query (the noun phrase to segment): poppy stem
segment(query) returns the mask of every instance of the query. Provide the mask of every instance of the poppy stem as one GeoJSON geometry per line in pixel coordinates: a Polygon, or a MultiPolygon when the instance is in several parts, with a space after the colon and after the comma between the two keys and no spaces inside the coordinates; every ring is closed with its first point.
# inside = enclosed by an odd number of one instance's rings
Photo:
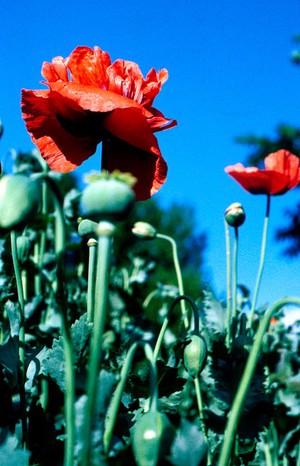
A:
{"type": "Polygon", "coordinates": [[[94,313],[94,323],[90,349],[87,386],[87,399],[85,409],[83,428],[83,445],[81,455],[81,466],[89,466],[91,453],[91,438],[98,387],[98,379],[100,367],[103,342],[103,334],[107,311],[110,261],[112,241],[115,227],[111,222],[101,221],[98,225],[97,234],[98,232],[98,249],[97,266],[95,290],[94,313]]]}
{"type": "MultiPolygon", "coordinates": [[[[179,262],[178,255],[177,245],[174,239],[172,237],[162,234],[158,233],[157,232],[156,237],[167,241],[171,244],[174,264],[177,280],[179,293],[181,296],[184,295],[184,289],[182,277],[181,270],[179,262]]],[[[189,323],[186,306],[185,303],[185,299],[181,300],[181,311],[183,319],[183,321],[185,329],[189,329],[189,323]]]]}
{"type": "Polygon", "coordinates": [[[90,238],[87,243],[89,249],[88,270],[88,276],[87,299],[87,316],[89,322],[93,322],[94,316],[94,308],[95,286],[95,276],[97,253],[97,242],[94,238],[90,238]]]}
{"type": "Polygon", "coordinates": [[[253,320],[256,307],[259,290],[260,285],[263,271],[265,262],[265,257],[267,237],[268,228],[270,212],[270,195],[268,194],[267,196],[266,211],[263,230],[261,249],[260,260],[258,272],[256,282],[252,305],[248,318],[248,328],[251,328],[253,320]]]}
{"type": "Polygon", "coordinates": [[[73,466],[74,462],[75,432],[75,384],[74,361],[72,339],[68,317],[67,310],[68,309],[65,291],[65,284],[64,263],[66,243],[66,231],[64,217],[61,204],[56,192],[56,188],[51,182],[50,186],[53,187],[52,192],[56,215],[55,220],[55,249],[57,260],[57,282],[56,295],[58,308],[61,316],[63,340],[63,344],[65,363],[65,383],[66,387],[64,405],[66,429],[66,433],[64,449],[64,466],[73,466]]]}
{"type": "Polygon", "coordinates": [[[20,400],[21,412],[22,434],[22,442],[25,449],[27,445],[27,414],[26,410],[25,387],[25,317],[25,313],[24,294],[21,274],[17,250],[17,239],[15,230],[11,230],[10,234],[12,258],[16,282],[20,316],[19,335],[19,382],[20,400]]]}
{"type": "Polygon", "coordinates": [[[225,223],[225,230],[226,252],[226,261],[227,283],[227,327],[226,344],[228,349],[230,347],[231,335],[231,302],[232,298],[231,291],[231,256],[230,233],[229,226],[226,220],[225,223]]]}
{"type": "Polygon", "coordinates": [[[134,356],[138,347],[142,345],[150,370],[150,410],[156,411],[157,409],[158,398],[157,375],[156,363],[152,349],[148,343],[142,343],[134,342],[130,348],[123,363],[121,372],[120,373],[118,383],[112,396],[110,404],[107,411],[105,419],[103,440],[104,446],[104,453],[108,455],[112,436],[122,395],[128,375],[129,377],[134,356]]]}
{"type": "Polygon", "coordinates": [[[296,297],[287,297],[276,301],[267,311],[263,316],[261,320],[250,352],[231,408],[229,413],[223,441],[217,466],[228,466],[232,448],[235,440],[237,428],[244,404],[261,352],[261,348],[265,334],[268,328],[272,315],[286,305],[293,304],[300,306],[300,299],[296,297]]]}
{"type": "Polygon", "coordinates": [[[195,391],[198,410],[200,422],[201,422],[201,428],[203,435],[204,435],[207,446],[207,466],[210,466],[212,463],[212,461],[208,438],[207,429],[204,422],[204,409],[201,390],[200,379],[200,374],[193,379],[194,381],[194,385],[195,391]]]}
{"type": "Polygon", "coordinates": [[[156,360],[158,356],[163,340],[166,331],[172,314],[176,305],[180,301],[184,300],[188,301],[192,308],[194,317],[194,329],[193,333],[197,335],[199,334],[199,322],[198,309],[195,303],[189,296],[185,295],[181,295],[174,299],[172,303],[164,320],[157,339],[154,350],[154,359],[156,360]]]}
{"type": "Polygon", "coordinates": [[[232,307],[232,320],[236,319],[237,311],[237,267],[238,247],[238,229],[236,226],[234,229],[235,236],[234,241],[233,262],[233,291],[232,296],[233,294],[232,307]]]}

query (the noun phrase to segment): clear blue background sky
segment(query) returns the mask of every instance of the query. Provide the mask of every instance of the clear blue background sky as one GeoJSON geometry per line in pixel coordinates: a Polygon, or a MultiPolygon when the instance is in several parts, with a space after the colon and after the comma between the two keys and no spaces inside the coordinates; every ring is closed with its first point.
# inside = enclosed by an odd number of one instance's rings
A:
{"type": "MultiPolygon", "coordinates": [[[[57,54],[66,57],[78,45],[99,46],[110,53],[112,60],[122,58],[137,62],[145,75],[151,67],[169,69],[169,79],[154,104],[167,116],[178,119],[178,127],[158,134],[161,150],[169,166],[168,181],[157,196],[164,205],[176,201],[195,206],[199,229],[204,229],[208,234],[209,243],[205,256],[207,279],[220,297],[226,288],[226,274],[223,212],[230,203],[238,201],[243,203],[247,214],[247,221],[240,231],[239,281],[253,289],[259,258],[260,243],[265,204],[265,196],[252,196],[241,189],[224,171],[225,166],[245,161],[249,152],[247,148],[234,142],[234,137],[250,133],[273,136],[276,125],[283,123],[299,126],[300,80],[300,69],[290,63],[290,54],[295,46],[292,41],[293,36],[300,33],[300,4],[298,0],[221,0],[206,2],[199,0],[105,1],[14,1],[2,0],[0,12],[0,114],[5,130],[0,146],[1,159],[6,159],[10,149],[31,150],[33,145],[21,118],[20,107],[20,88],[35,89],[42,88],[40,70],[43,61],[51,61],[57,54]]],[[[285,220],[283,210],[294,205],[299,199],[299,190],[273,199],[266,267],[259,302],[270,302],[287,294],[299,295],[300,285],[299,260],[288,261],[279,254],[282,248],[272,241],[275,228],[281,226],[285,220]]],[[[84,163],[79,175],[99,166],[99,154],[84,163]]]]}

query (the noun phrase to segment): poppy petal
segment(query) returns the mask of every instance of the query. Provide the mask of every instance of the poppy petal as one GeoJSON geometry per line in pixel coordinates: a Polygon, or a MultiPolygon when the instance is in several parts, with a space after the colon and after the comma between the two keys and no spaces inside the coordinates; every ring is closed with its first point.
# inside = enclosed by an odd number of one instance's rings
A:
{"type": "Polygon", "coordinates": [[[81,110],[76,112],[72,107],[68,107],[59,94],[55,95],[50,91],[32,91],[22,90],[22,115],[29,133],[40,151],[42,156],[49,165],[51,169],[62,172],[67,172],[73,170],[89,157],[95,153],[99,138],[94,134],[81,135],[77,136],[66,130],[57,117],[57,108],[68,116],[66,118],[71,116],[75,120],[81,129],[86,123],[87,116],[81,110]]]}
{"type": "Polygon", "coordinates": [[[146,200],[156,193],[165,182],[167,174],[167,165],[162,156],[156,156],[153,154],[139,149],[130,145],[125,142],[115,138],[112,138],[109,142],[103,141],[102,156],[103,167],[110,171],[117,169],[123,172],[130,172],[133,176],[137,178],[137,182],[134,188],[137,200],[146,200]]]}
{"type": "Polygon", "coordinates": [[[226,173],[233,177],[245,190],[253,194],[266,194],[273,195],[281,193],[285,189],[287,181],[286,177],[282,174],[275,171],[261,170],[255,167],[244,168],[242,164],[235,164],[237,165],[226,167],[225,169],[226,173]]]}
{"type": "Polygon", "coordinates": [[[281,173],[285,175],[287,179],[287,190],[291,189],[296,186],[297,186],[300,181],[300,158],[286,150],[280,150],[276,152],[269,154],[265,159],[265,166],[267,170],[274,170],[281,173]]]}
{"type": "Polygon", "coordinates": [[[42,68],[42,75],[47,81],[52,82],[61,81],[68,82],[68,70],[65,61],[62,57],[55,57],[52,61],[52,63],[46,62],[43,63],[42,68]]]}
{"type": "Polygon", "coordinates": [[[128,108],[132,107],[139,108],[141,113],[150,118],[152,114],[141,106],[136,102],[130,99],[117,94],[113,92],[103,90],[96,87],[72,83],[55,82],[48,84],[51,90],[61,94],[65,98],[72,100],[83,109],[95,112],[109,112],[117,108],[128,108]]]}
{"type": "Polygon", "coordinates": [[[140,108],[126,108],[124,109],[118,108],[110,113],[103,121],[103,127],[109,132],[116,137],[139,149],[161,156],[157,140],[152,131],[151,128],[143,114],[141,113],[140,108]]]}
{"type": "Polygon", "coordinates": [[[110,57],[108,53],[103,51],[98,47],[94,47],[94,50],[85,46],[80,46],[73,51],[68,59],[68,67],[72,76],[72,82],[86,85],[97,86],[102,89],[107,89],[108,81],[106,72],[111,63],[110,57]]]}

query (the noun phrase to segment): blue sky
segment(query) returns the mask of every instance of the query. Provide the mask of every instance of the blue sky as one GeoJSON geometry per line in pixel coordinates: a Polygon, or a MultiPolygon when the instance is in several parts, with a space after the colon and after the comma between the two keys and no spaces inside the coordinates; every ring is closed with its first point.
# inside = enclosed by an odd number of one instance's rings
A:
{"type": "MultiPolygon", "coordinates": [[[[168,180],[157,196],[163,205],[174,201],[195,206],[199,229],[207,231],[209,243],[205,256],[207,279],[220,297],[226,286],[226,272],[223,212],[231,202],[242,202],[248,218],[240,232],[239,281],[253,289],[259,258],[260,243],[265,204],[265,196],[252,196],[241,189],[224,171],[225,166],[245,161],[249,149],[234,142],[234,137],[250,133],[273,136],[276,125],[283,123],[299,126],[299,96],[300,69],[290,63],[290,54],[295,45],[292,41],[293,36],[300,33],[300,5],[298,0],[255,0],[251,2],[244,0],[220,0],[213,2],[194,0],[153,1],[119,0],[89,1],[31,2],[2,0],[0,22],[0,114],[5,130],[0,146],[1,160],[6,159],[10,149],[31,150],[33,145],[22,120],[20,110],[20,88],[35,89],[42,88],[40,70],[43,61],[50,61],[57,55],[65,57],[78,45],[99,46],[110,53],[112,60],[122,58],[137,62],[145,75],[151,67],[169,69],[169,79],[154,104],[166,115],[178,119],[178,127],[158,134],[161,150],[169,166],[168,180]]],[[[272,199],[270,229],[265,272],[258,303],[271,302],[285,295],[299,295],[300,285],[299,260],[287,261],[279,252],[283,249],[272,241],[274,230],[285,222],[284,209],[293,206],[299,199],[299,190],[272,199]]],[[[99,152],[87,161],[78,172],[79,176],[99,166],[99,152]]]]}

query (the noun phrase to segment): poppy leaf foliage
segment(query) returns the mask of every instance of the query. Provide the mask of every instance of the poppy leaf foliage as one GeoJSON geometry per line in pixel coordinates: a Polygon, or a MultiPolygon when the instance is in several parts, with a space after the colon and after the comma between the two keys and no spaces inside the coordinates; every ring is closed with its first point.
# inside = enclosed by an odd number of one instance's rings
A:
{"type": "Polygon", "coordinates": [[[254,194],[281,195],[295,187],[300,183],[300,158],[286,150],[282,149],[270,154],[264,159],[265,169],[259,169],[256,167],[245,167],[239,163],[233,166],[229,166],[225,168],[225,171],[232,177],[247,191],[254,194]]]}
{"type": "Polygon", "coordinates": [[[165,118],[163,114],[152,106],[154,100],[168,76],[167,70],[163,69],[157,72],[152,68],[144,78],[138,65],[133,62],[119,59],[112,63],[109,54],[98,47],[91,48],[79,45],[67,58],[55,57],[51,63],[44,62],[42,68],[43,83],[49,87],[45,90],[22,90],[22,116],[33,141],[52,170],[60,172],[68,172],[75,169],[84,161],[96,152],[98,144],[102,141],[102,167],[110,172],[116,169],[125,172],[130,172],[137,180],[135,191],[137,200],[145,200],[158,191],[165,181],[167,174],[167,165],[161,153],[155,133],[173,127],[178,123],[174,120],[165,118]]]}

